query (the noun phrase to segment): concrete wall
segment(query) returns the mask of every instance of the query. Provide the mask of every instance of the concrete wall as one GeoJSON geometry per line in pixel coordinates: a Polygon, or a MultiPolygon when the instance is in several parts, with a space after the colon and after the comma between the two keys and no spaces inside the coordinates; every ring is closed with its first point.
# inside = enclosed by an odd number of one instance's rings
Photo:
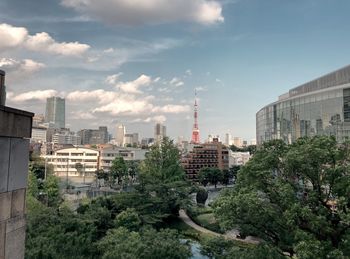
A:
{"type": "Polygon", "coordinates": [[[31,129],[31,118],[33,114],[17,110],[2,106],[0,106],[0,259],[19,259],[24,258],[25,244],[25,200],[27,181],[29,154],[29,140],[31,129]]]}

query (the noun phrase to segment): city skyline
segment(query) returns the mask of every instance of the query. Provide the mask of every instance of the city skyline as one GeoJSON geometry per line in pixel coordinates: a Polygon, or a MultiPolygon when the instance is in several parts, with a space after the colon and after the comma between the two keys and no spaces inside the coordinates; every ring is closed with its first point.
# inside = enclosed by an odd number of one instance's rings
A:
{"type": "Polygon", "coordinates": [[[350,37],[347,32],[347,25],[350,21],[346,11],[350,6],[346,0],[337,1],[337,6],[325,0],[317,1],[308,0],[301,3],[285,3],[275,0],[263,2],[256,0],[242,1],[177,1],[170,6],[173,12],[170,16],[168,1],[160,1],[149,10],[142,4],[130,9],[118,0],[104,0],[99,8],[90,1],[72,0],[56,1],[32,1],[5,0],[0,3],[0,37],[5,40],[0,44],[0,69],[7,71],[7,105],[43,114],[46,98],[53,96],[66,97],[66,125],[75,131],[105,125],[112,130],[117,123],[125,124],[131,132],[139,132],[144,136],[153,136],[153,124],[160,122],[167,124],[167,134],[175,140],[179,135],[190,140],[193,123],[193,90],[198,90],[201,137],[202,143],[209,134],[219,134],[223,140],[226,133],[249,140],[255,138],[255,113],[267,103],[271,103],[279,95],[303,83],[348,64],[350,37]],[[122,10],[118,15],[110,15],[116,10],[122,10]]]}

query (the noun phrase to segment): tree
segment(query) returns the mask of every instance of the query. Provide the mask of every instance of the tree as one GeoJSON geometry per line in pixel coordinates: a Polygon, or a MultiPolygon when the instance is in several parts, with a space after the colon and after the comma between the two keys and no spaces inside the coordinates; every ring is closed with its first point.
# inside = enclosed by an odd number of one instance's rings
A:
{"type": "Polygon", "coordinates": [[[173,230],[162,230],[158,231],[148,228],[144,229],[140,232],[129,231],[125,228],[120,228],[116,229],[113,229],[108,232],[105,238],[102,239],[99,244],[99,249],[103,254],[102,258],[105,259],[162,259],[164,258],[175,259],[189,258],[191,254],[187,245],[180,242],[177,232],[173,230]]]}
{"type": "Polygon", "coordinates": [[[140,228],[141,224],[141,221],[139,216],[137,212],[134,208],[127,208],[126,210],[117,215],[116,219],[115,220],[115,225],[118,227],[124,227],[130,231],[136,231],[140,228]]]}
{"type": "Polygon", "coordinates": [[[120,184],[122,182],[122,178],[126,175],[127,171],[127,168],[124,160],[123,157],[117,157],[112,161],[112,165],[110,170],[110,174],[113,184],[117,179],[117,183],[120,184]]]}
{"type": "Polygon", "coordinates": [[[61,200],[61,198],[59,188],[59,180],[56,176],[52,175],[48,175],[46,180],[44,182],[43,187],[43,192],[46,196],[47,194],[47,205],[50,207],[56,207],[60,204],[61,200]]]}
{"type": "Polygon", "coordinates": [[[141,194],[150,196],[154,199],[159,199],[159,201],[163,207],[163,212],[170,215],[177,215],[180,208],[186,206],[190,203],[189,198],[190,186],[185,177],[185,173],[180,163],[180,153],[179,151],[172,141],[167,138],[163,138],[162,142],[158,145],[154,145],[146,155],[146,159],[142,163],[140,167],[139,184],[136,188],[141,194]]]}
{"type": "Polygon", "coordinates": [[[350,256],[349,244],[350,240],[350,176],[348,172],[348,166],[350,162],[350,143],[339,145],[333,137],[323,137],[301,138],[288,147],[283,141],[277,140],[265,143],[259,148],[252,159],[239,171],[236,187],[223,193],[214,204],[214,211],[219,222],[227,229],[238,227],[243,235],[255,235],[262,239],[270,246],[281,254],[287,253],[298,258],[341,258],[350,256]]]}
{"type": "Polygon", "coordinates": [[[207,190],[203,188],[199,188],[196,195],[196,200],[197,204],[201,204],[204,205],[208,197],[208,192],[207,190]]]}
{"type": "Polygon", "coordinates": [[[199,182],[205,186],[208,183],[210,183],[214,185],[216,189],[218,183],[223,181],[223,173],[220,169],[216,168],[211,168],[211,167],[209,168],[202,168],[199,173],[198,176],[199,182]]]}

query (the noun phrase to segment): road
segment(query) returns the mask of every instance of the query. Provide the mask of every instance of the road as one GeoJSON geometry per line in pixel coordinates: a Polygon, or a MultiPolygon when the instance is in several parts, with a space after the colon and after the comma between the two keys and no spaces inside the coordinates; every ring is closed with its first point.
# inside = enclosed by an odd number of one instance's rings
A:
{"type": "Polygon", "coordinates": [[[198,225],[190,219],[190,218],[182,208],[179,212],[179,217],[181,220],[192,228],[202,233],[209,234],[219,237],[222,237],[228,239],[233,240],[244,243],[251,244],[259,244],[260,242],[257,238],[251,237],[249,236],[244,239],[237,238],[236,235],[238,232],[237,230],[233,230],[228,232],[224,234],[217,233],[202,227],[198,225]]]}

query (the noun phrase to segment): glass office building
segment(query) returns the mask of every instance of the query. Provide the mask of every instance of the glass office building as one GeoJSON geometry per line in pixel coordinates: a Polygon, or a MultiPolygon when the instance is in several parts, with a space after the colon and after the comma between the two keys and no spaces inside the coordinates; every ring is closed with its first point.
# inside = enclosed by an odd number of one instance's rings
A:
{"type": "Polygon", "coordinates": [[[350,65],[302,85],[292,89],[288,93],[281,95],[277,101],[262,108],[256,115],[256,132],[258,145],[266,141],[277,139],[282,139],[287,143],[291,143],[300,137],[320,135],[334,135],[339,143],[350,137],[350,65]]]}
{"type": "Polygon", "coordinates": [[[65,128],[65,100],[64,98],[56,97],[49,97],[51,98],[47,98],[46,105],[45,121],[49,123],[53,123],[56,128],[65,128]]]}

